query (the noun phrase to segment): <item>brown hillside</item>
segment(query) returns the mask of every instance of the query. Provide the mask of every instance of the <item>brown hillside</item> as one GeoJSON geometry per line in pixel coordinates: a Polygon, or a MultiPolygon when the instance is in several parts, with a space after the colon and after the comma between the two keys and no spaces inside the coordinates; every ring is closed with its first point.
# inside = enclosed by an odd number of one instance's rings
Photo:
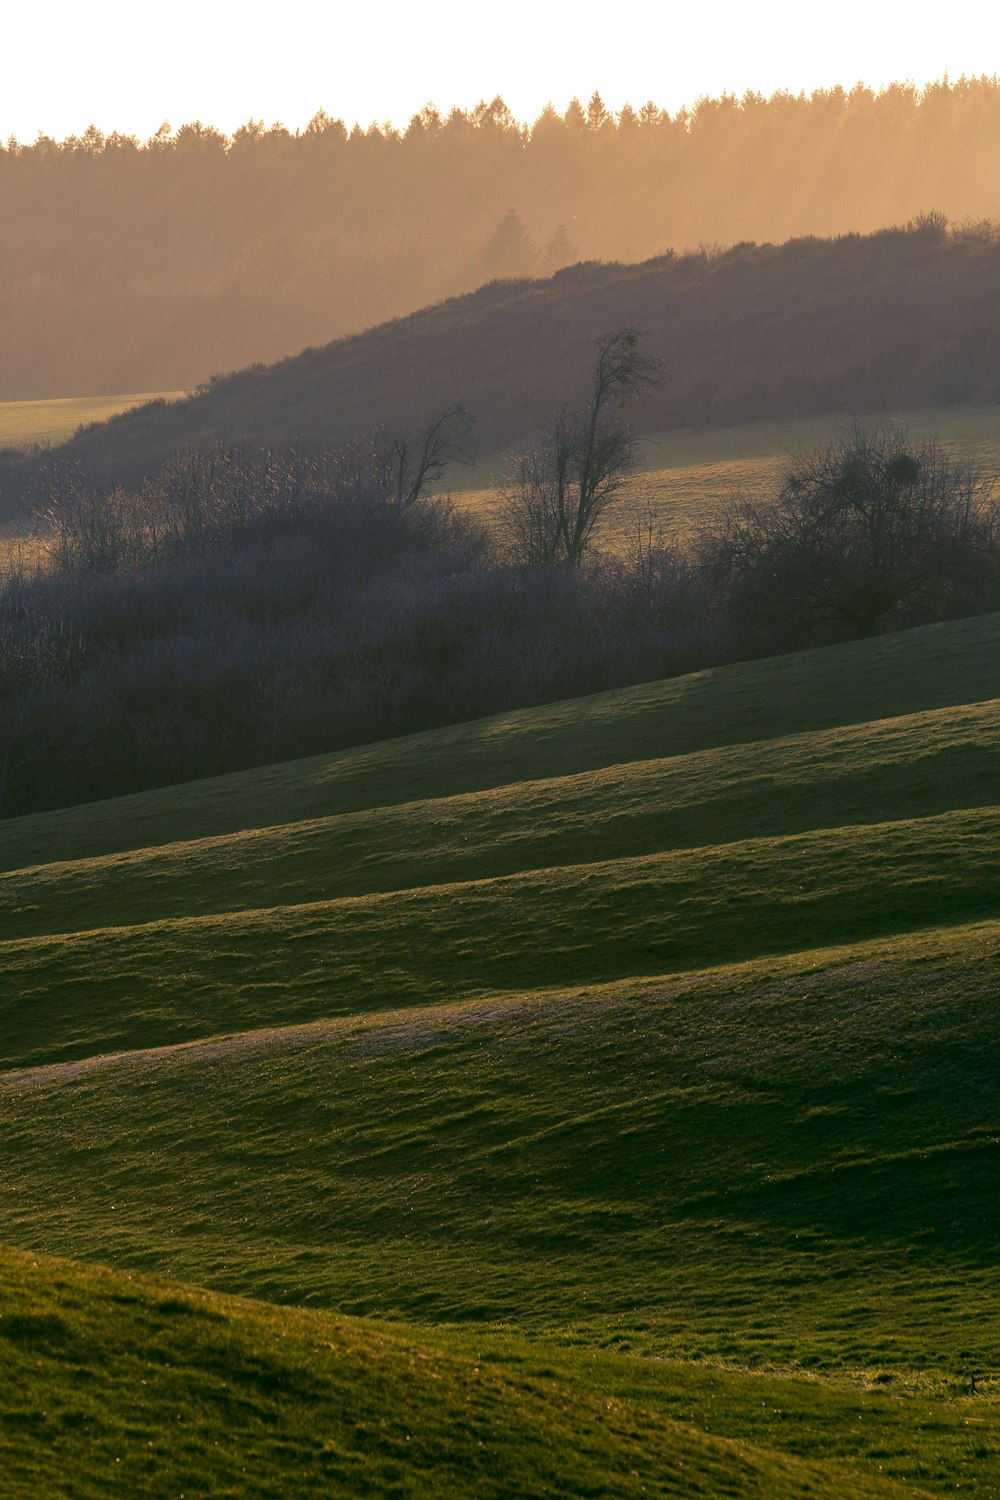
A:
{"type": "MultiPolygon", "coordinates": [[[[476,443],[482,453],[497,449],[529,430],[580,389],[595,335],[625,323],[646,330],[648,349],[668,359],[671,384],[648,403],[639,420],[646,428],[729,424],[737,421],[999,399],[1000,395],[1000,238],[987,228],[948,233],[931,221],[912,228],[772,245],[741,244],[725,252],[662,257],[638,266],[581,264],[543,281],[496,282],[470,294],[269,366],[256,366],[215,381],[187,401],[141,408],[82,431],[57,453],[105,469],[116,478],[134,479],[180,447],[211,441],[216,434],[325,445],[356,435],[380,421],[405,429],[452,400],[463,398],[477,415],[476,443]]],[[[25,482],[22,467],[7,482],[8,501],[25,482]]]]}

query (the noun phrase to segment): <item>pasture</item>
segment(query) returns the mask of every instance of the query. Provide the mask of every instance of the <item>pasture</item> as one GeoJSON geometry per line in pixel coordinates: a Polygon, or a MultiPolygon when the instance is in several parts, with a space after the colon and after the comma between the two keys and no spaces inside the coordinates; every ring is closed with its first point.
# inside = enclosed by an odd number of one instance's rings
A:
{"type": "MultiPolygon", "coordinates": [[[[715,516],[721,499],[739,494],[762,496],[779,483],[781,473],[795,457],[823,448],[853,420],[847,414],[787,421],[747,423],[727,428],[682,429],[642,434],[638,444],[638,467],[631,489],[633,499],[648,500],[667,539],[682,539],[715,516]]],[[[885,413],[859,413],[859,420],[868,423],[887,421],[905,424],[914,438],[936,438],[953,458],[972,460],[986,476],[1000,476],[1000,407],[993,405],[960,405],[885,413]]],[[[492,516],[496,511],[506,470],[503,458],[491,457],[478,466],[456,466],[448,473],[448,483],[462,504],[492,516]]],[[[628,504],[618,514],[608,513],[603,544],[621,547],[634,524],[628,504]]]]}
{"type": "Polygon", "coordinates": [[[82,426],[105,421],[121,412],[152,401],[181,399],[186,392],[171,391],[133,394],[0,402],[0,448],[28,448],[33,446],[54,447],[70,438],[82,426]]]}
{"type": "MultiPolygon", "coordinates": [[[[1000,898],[1000,616],[985,616],[640,685],[329,754],[0,823],[0,1325],[9,1378],[0,1394],[0,1460],[13,1495],[196,1494],[304,1494],[497,1495],[1000,1495],[1000,1356],[996,1312],[1000,898]]],[[[723,468],[775,462],[745,431],[717,461],[723,468]]],[[[692,475],[704,457],[691,434],[674,470],[692,475]]],[[[987,419],[968,417],[987,454],[987,419]]]]}

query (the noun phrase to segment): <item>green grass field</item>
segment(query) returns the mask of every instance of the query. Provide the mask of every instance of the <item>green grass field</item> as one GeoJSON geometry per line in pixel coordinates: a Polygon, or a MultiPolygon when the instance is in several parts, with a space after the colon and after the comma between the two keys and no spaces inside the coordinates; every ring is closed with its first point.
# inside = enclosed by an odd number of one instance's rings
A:
{"type": "Polygon", "coordinates": [[[1000,1052],[1000,617],[992,616],[696,674],[311,759],[0,824],[0,1241],[0,1347],[13,1363],[0,1393],[0,1454],[12,1494],[325,1494],[1000,1495],[1000,1336],[996,1287],[1000,1186],[996,1059],[1000,1052]]]}
{"type": "Polygon", "coordinates": [[[0,402],[0,448],[22,448],[38,444],[54,446],[70,438],[80,426],[104,421],[128,409],[156,400],[176,400],[187,393],[174,391],[93,397],[80,397],[12,402],[0,402]]]}
{"type": "Polygon", "coordinates": [[[0,1454],[4,1496],[82,1500],[111,1495],[311,1496],[498,1497],[742,1496],[791,1500],[850,1500],[932,1493],[911,1483],[915,1469],[935,1486],[937,1452],[947,1451],[953,1480],[967,1488],[978,1448],[996,1437],[994,1425],[962,1400],[941,1421],[935,1404],[916,1396],[901,1403],[883,1392],[829,1393],[811,1386],[659,1361],[580,1359],[504,1337],[437,1347],[423,1332],[304,1311],[293,1312],[7,1251],[0,1258],[0,1340],[5,1374],[0,1454]],[[831,1425],[849,1429],[858,1464],[832,1459],[831,1425]],[[905,1414],[903,1433],[893,1429],[899,1406],[905,1414]]]}

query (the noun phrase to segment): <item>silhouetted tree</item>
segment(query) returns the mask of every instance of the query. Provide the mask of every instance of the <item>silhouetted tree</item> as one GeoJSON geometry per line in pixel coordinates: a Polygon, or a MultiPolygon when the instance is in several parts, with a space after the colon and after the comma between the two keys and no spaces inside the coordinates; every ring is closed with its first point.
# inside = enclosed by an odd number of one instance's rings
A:
{"type": "Polygon", "coordinates": [[[341,460],[341,489],[356,499],[402,511],[410,509],[442,476],[448,463],[468,461],[470,456],[465,444],[475,419],[461,400],[452,404],[428,420],[417,434],[394,434],[381,425],[366,438],[344,449],[341,460]]]}
{"type": "Polygon", "coordinates": [[[548,433],[514,459],[512,477],[501,506],[501,524],[514,559],[528,565],[579,564],[603,513],[624,488],[635,464],[632,430],[618,414],[665,378],[661,363],[640,351],[638,330],[623,327],[596,340],[594,371],[587,403],[576,409],[561,411],[548,433]]]}
{"type": "Polygon", "coordinates": [[[599,93],[595,91],[588,102],[586,114],[587,124],[590,129],[596,131],[604,130],[611,131],[615,126],[615,118],[607,109],[599,93]]]}
{"type": "Polygon", "coordinates": [[[539,257],[538,269],[542,274],[547,276],[562,268],[579,260],[579,250],[570,237],[565,223],[560,223],[546,242],[539,257]]]}

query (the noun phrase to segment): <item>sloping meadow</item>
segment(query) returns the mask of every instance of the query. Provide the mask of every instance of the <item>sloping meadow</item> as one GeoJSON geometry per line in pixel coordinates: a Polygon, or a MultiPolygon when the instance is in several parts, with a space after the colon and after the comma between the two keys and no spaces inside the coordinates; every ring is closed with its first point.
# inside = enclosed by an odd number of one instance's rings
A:
{"type": "MultiPolygon", "coordinates": [[[[766,1437],[768,1447],[848,1463],[840,1480],[996,1490],[996,1318],[1000,886],[996,616],[705,673],[289,765],[0,824],[2,1240],[267,1300],[405,1322],[409,1335],[463,1351],[487,1337],[502,1359],[553,1366],[567,1385],[663,1403],[644,1379],[668,1357],[696,1384],[701,1368],[780,1369],[792,1405],[817,1376],[834,1407],[766,1437]],[[878,1389],[889,1439],[856,1444],[835,1401],[859,1385],[878,1389]],[[939,1437],[899,1437],[924,1401],[939,1437]]],[[[751,1437],[753,1400],[735,1401],[724,1433],[692,1396],[694,1425],[730,1438],[751,1437]]],[[[715,1478],[706,1493],[754,1493],[749,1481],[715,1478]]]]}
{"type": "Polygon", "coordinates": [[[859,1500],[916,1493],[906,1481],[915,1468],[935,1483],[942,1448],[952,1477],[974,1473],[976,1439],[953,1418],[932,1446],[921,1435],[933,1405],[918,1398],[907,1411],[906,1434],[920,1458],[907,1457],[886,1424],[894,1402],[879,1394],[835,1393],[658,1363],[615,1360],[613,1373],[509,1346],[438,1349],[416,1330],[383,1328],[336,1316],[271,1308],[133,1276],[3,1251],[0,1255],[0,1342],[5,1368],[0,1447],[4,1494],[16,1500],[45,1496],[90,1500],[109,1495],[318,1496],[509,1497],[731,1496],[859,1500]],[[861,1465],[843,1465],[829,1430],[851,1426],[861,1465]],[[779,1429],[791,1417],[798,1452],[788,1453],[779,1429]],[[606,1389],[624,1376],[631,1389],[619,1396],[606,1389]]]}

